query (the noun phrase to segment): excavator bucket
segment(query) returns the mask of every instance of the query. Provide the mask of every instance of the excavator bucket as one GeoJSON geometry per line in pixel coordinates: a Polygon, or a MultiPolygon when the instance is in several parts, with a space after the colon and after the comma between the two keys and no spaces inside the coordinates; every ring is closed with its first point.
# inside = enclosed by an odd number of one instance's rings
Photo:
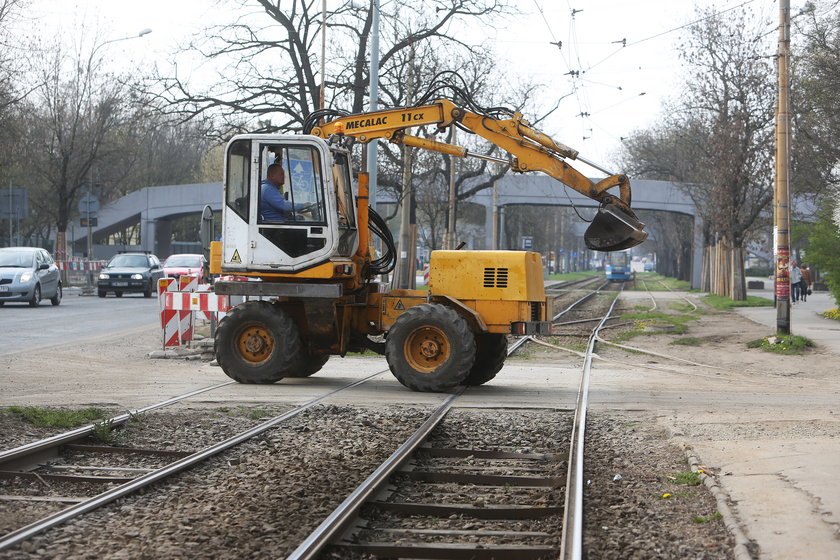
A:
{"type": "Polygon", "coordinates": [[[644,224],[637,219],[633,214],[612,203],[607,203],[598,209],[597,214],[585,232],[584,239],[587,248],[604,252],[621,250],[633,247],[643,242],[649,236],[644,230],[644,224]]]}

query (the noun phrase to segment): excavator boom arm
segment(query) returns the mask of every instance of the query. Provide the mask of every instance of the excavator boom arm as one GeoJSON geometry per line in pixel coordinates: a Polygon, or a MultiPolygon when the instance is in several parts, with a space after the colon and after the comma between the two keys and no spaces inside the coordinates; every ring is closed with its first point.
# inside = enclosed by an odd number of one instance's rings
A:
{"type": "MultiPolygon", "coordinates": [[[[590,249],[605,251],[625,249],[641,243],[647,235],[631,208],[631,187],[628,178],[622,174],[613,174],[595,183],[567,162],[578,158],[578,152],[533,128],[517,113],[506,119],[499,119],[466,110],[445,99],[428,105],[385,110],[340,117],[313,129],[311,134],[324,138],[338,134],[352,137],[363,143],[382,138],[391,142],[439,152],[459,157],[477,157],[508,165],[516,172],[543,172],[588,198],[598,201],[602,205],[584,237],[590,249]],[[441,133],[456,122],[510,154],[510,160],[472,153],[462,147],[406,134],[405,130],[412,127],[434,125],[441,133]],[[618,189],[618,194],[607,192],[614,188],[618,189]]],[[[600,167],[580,158],[584,162],[603,171],[600,167]]]]}

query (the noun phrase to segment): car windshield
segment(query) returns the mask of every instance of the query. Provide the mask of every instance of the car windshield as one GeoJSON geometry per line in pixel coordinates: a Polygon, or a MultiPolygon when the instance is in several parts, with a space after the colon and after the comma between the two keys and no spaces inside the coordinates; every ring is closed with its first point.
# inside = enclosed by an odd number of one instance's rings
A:
{"type": "Polygon", "coordinates": [[[142,255],[117,255],[110,260],[108,267],[129,267],[148,268],[148,260],[146,256],[142,255]]]}
{"type": "Polygon", "coordinates": [[[181,267],[200,268],[200,256],[184,255],[172,255],[164,262],[164,267],[181,267]]]}
{"type": "Polygon", "coordinates": [[[32,267],[33,263],[33,252],[29,251],[0,251],[0,267],[21,267],[25,268],[32,267]]]}

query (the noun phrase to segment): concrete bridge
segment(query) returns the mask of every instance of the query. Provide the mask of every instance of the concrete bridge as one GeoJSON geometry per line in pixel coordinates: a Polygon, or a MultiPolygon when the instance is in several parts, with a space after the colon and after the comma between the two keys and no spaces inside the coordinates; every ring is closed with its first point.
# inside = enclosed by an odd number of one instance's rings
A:
{"type": "MultiPolygon", "coordinates": [[[[172,253],[171,239],[172,221],[190,214],[199,215],[207,204],[218,215],[221,210],[221,183],[208,183],[147,187],[131,193],[105,206],[99,213],[97,227],[93,229],[94,254],[96,258],[107,258],[123,249],[151,251],[163,258],[172,253]],[[106,237],[140,223],[141,238],[139,246],[126,247],[100,244],[106,237]]],[[[499,180],[496,186],[496,202],[494,207],[493,189],[483,190],[471,198],[469,202],[485,206],[485,247],[492,248],[493,241],[495,209],[516,205],[598,207],[596,202],[562,185],[548,176],[532,174],[510,174],[499,180]]],[[[691,199],[672,181],[632,180],[633,208],[639,210],[654,210],[680,213],[694,217],[692,272],[692,287],[699,287],[702,257],[702,225],[691,199]]],[[[85,238],[74,239],[74,248],[77,253],[85,251],[85,238]]],[[[395,200],[380,193],[378,202],[395,204],[395,200]]]]}

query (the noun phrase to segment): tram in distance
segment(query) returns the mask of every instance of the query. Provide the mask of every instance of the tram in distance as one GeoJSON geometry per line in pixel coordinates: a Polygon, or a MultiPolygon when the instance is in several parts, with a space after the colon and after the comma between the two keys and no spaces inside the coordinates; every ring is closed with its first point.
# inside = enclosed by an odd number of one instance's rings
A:
{"type": "Polygon", "coordinates": [[[631,260],[631,256],[629,251],[616,251],[618,252],[606,253],[605,275],[607,280],[611,281],[622,282],[632,279],[631,260]]]}

